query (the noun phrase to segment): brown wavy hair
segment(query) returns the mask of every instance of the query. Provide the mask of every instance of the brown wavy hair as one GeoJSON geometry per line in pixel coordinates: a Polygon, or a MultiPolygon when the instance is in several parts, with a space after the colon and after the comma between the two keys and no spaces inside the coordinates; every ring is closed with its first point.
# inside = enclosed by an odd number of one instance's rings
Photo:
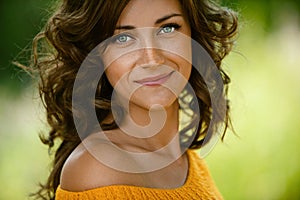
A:
{"type": "MultiPolygon", "coordinates": [[[[113,35],[116,24],[121,13],[130,0],[115,0],[111,1],[103,0],[64,0],[57,4],[55,11],[46,24],[43,30],[33,40],[33,66],[39,73],[39,92],[47,114],[47,120],[51,130],[47,135],[40,136],[43,143],[53,149],[55,141],[59,141],[59,147],[55,149],[55,153],[51,172],[46,183],[40,185],[40,190],[32,195],[38,199],[55,199],[55,193],[60,181],[61,170],[67,158],[70,154],[81,141],[75,126],[73,117],[84,120],[85,111],[76,113],[72,112],[72,92],[77,73],[82,63],[91,50],[103,41],[113,35]]],[[[193,67],[189,82],[195,92],[197,98],[192,100],[181,97],[182,101],[193,111],[196,107],[200,110],[200,115],[193,115],[191,122],[181,132],[182,143],[188,144],[188,148],[200,148],[205,142],[204,137],[212,137],[215,130],[209,131],[210,123],[224,124],[223,138],[227,128],[230,124],[229,107],[227,96],[228,85],[230,81],[229,76],[222,70],[221,65],[222,60],[232,49],[237,33],[237,17],[236,13],[213,2],[208,0],[179,0],[190,24],[193,39],[199,43],[210,56],[219,70],[224,86],[214,94],[224,104],[218,105],[214,111],[211,100],[212,93],[197,69],[193,67]],[[225,113],[218,113],[218,106],[227,108],[225,113]],[[192,135],[184,134],[192,127],[196,128],[192,135]],[[217,112],[217,116],[226,116],[213,119],[213,112],[217,112]]],[[[111,112],[111,104],[110,100],[113,89],[104,74],[97,85],[96,99],[93,104],[98,120],[103,130],[118,128],[114,120],[108,123],[103,121],[111,112]]],[[[94,130],[87,128],[95,125],[83,120],[83,130],[88,134],[94,130]]],[[[207,69],[204,74],[211,77],[215,76],[207,69]]],[[[188,91],[184,96],[188,96],[188,91]]],[[[88,87],[88,84],[82,87],[88,87]]]]}

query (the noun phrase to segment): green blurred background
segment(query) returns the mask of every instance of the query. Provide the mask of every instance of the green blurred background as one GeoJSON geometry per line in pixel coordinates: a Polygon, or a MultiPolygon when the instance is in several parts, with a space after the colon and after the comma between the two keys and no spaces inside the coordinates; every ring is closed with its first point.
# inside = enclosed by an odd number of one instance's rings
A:
{"type": "MultiPolygon", "coordinates": [[[[224,67],[231,76],[232,80],[230,91],[233,123],[238,137],[229,131],[223,143],[219,142],[217,146],[206,158],[212,174],[220,190],[226,199],[267,199],[300,199],[300,158],[299,154],[300,140],[300,103],[300,2],[289,0],[285,1],[269,0],[224,0],[223,5],[231,7],[240,13],[240,34],[235,49],[224,62],[224,67]]],[[[48,14],[47,8],[51,1],[41,0],[0,0],[0,7],[1,42],[0,51],[0,186],[0,200],[16,200],[27,199],[28,194],[36,189],[37,183],[45,180],[49,169],[49,159],[47,148],[41,144],[38,138],[38,133],[47,130],[41,104],[39,101],[35,83],[30,82],[30,78],[27,74],[10,63],[16,58],[26,64],[26,51],[19,55],[22,50],[28,48],[33,37],[41,28],[48,14]]]]}

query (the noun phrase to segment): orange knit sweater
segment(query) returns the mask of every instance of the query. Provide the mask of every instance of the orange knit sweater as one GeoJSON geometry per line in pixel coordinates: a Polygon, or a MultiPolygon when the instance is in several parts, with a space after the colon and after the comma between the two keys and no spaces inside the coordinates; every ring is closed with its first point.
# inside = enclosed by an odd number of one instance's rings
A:
{"type": "Polygon", "coordinates": [[[125,185],[114,185],[102,187],[81,192],[72,192],[64,190],[59,187],[56,192],[56,200],[93,200],[97,199],[106,200],[110,199],[143,200],[141,199],[150,200],[172,200],[176,199],[181,200],[216,200],[223,199],[215,185],[211,177],[204,161],[198,157],[197,153],[190,150],[188,151],[189,169],[187,179],[184,185],[178,188],[172,189],[167,189],[149,188],[133,186],[125,185]]]}

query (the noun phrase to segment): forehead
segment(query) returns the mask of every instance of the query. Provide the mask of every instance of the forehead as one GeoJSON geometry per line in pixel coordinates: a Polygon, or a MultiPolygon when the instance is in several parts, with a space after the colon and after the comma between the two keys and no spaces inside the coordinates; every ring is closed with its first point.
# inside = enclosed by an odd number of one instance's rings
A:
{"type": "Polygon", "coordinates": [[[128,4],[124,9],[120,16],[118,21],[118,25],[134,25],[138,27],[139,26],[152,26],[157,19],[167,15],[176,13],[177,14],[182,14],[183,16],[183,12],[180,4],[178,0],[131,0],[128,4]]]}

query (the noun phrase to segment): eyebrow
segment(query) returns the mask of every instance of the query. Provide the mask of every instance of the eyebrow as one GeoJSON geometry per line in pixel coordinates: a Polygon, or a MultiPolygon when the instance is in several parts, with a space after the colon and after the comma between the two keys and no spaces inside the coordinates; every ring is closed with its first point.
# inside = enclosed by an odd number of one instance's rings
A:
{"type": "Polygon", "coordinates": [[[159,24],[163,22],[164,21],[176,16],[183,16],[180,14],[173,13],[175,14],[171,14],[163,17],[159,19],[155,22],[155,24],[159,24]]]}
{"type": "MultiPolygon", "coordinates": [[[[182,14],[172,13],[174,14],[167,15],[163,17],[156,20],[155,25],[162,23],[162,22],[167,20],[173,17],[180,16],[182,16],[182,14]]],[[[124,26],[116,26],[115,30],[116,29],[122,29],[131,30],[137,28],[135,27],[130,25],[126,25],[124,26]]]]}

